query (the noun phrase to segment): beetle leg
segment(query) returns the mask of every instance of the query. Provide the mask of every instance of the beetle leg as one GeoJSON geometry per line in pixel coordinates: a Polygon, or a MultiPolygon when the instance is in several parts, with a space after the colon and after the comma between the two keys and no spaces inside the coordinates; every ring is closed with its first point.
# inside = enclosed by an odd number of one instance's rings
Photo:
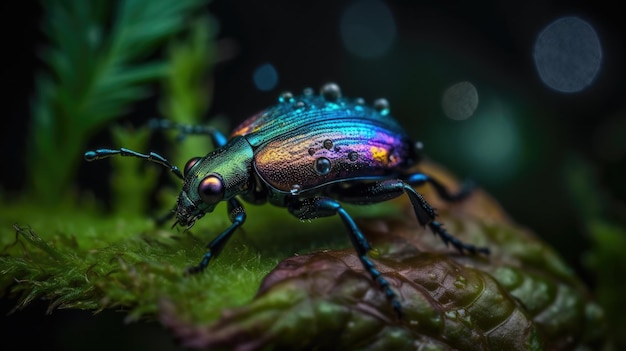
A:
{"type": "MultiPolygon", "coordinates": [[[[452,244],[460,253],[467,251],[473,254],[478,253],[489,254],[489,249],[485,247],[477,247],[471,244],[464,243],[445,230],[441,224],[435,220],[436,212],[424,198],[421,194],[420,194],[410,185],[400,180],[380,182],[381,186],[391,189],[389,191],[397,191],[401,189],[408,195],[411,202],[417,218],[420,224],[424,226],[427,225],[430,227],[434,234],[438,235],[446,245],[452,244]]],[[[433,178],[428,178],[430,183],[433,178]]],[[[444,189],[441,185],[441,189],[444,189]]]]}
{"type": "Polygon", "coordinates": [[[352,218],[337,201],[326,197],[310,198],[295,202],[288,205],[288,209],[290,213],[302,220],[328,216],[338,214],[346,227],[348,231],[350,239],[365,270],[369,273],[373,280],[379,284],[386,297],[391,303],[398,316],[402,317],[402,309],[396,294],[390,287],[389,283],[375,267],[374,263],[367,257],[368,250],[371,250],[371,246],[358,227],[352,218]]]}
{"type": "MultiPolygon", "coordinates": [[[[423,226],[428,225],[436,236],[437,234],[446,245],[452,244],[459,252],[464,252],[489,254],[489,248],[479,247],[465,243],[455,237],[444,229],[441,223],[435,221],[436,212],[424,198],[411,185],[404,181],[399,179],[382,181],[371,184],[357,184],[336,192],[338,195],[339,200],[359,204],[377,203],[395,198],[406,192],[410,200],[418,221],[423,226]]],[[[421,184],[432,181],[432,178],[418,173],[414,180],[414,183],[421,184]]],[[[440,188],[445,190],[445,188],[436,182],[440,188]]],[[[454,200],[453,196],[449,194],[447,195],[454,200]]]]}
{"type": "Polygon", "coordinates": [[[207,245],[208,250],[203,256],[199,264],[188,268],[186,273],[193,274],[198,273],[204,270],[208,265],[211,259],[219,255],[225,245],[237,228],[241,226],[245,222],[246,214],[242,204],[235,198],[231,198],[228,203],[228,207],[229,217],[232,223],[229,227],[220,234],[207,245]]]}
{"type": "Polygon", "coordinates": [[[209,136],[214,147],[217,148],[223,146],[227,143],[227,138],[219,131],[213,127],[200,125],[188,125],[176,123],[166,119],[151,119],[148,124],[151,129],[176,130],[179,132],[177,139],[180,143],[188,135],[207,135],[209,136]]]}
{"type": "Polygon", "coordinates": [[[474,183],[470,181],[466,181],[463,185],[461,189],[456,193],[451,193],[448,189],[435,179],[430,176],[426,174],[420,173],[415,173],[407,176],[404,180],[407,183],[413,186],[419,186],[428,183],[432,185],[440,197],[444,200],[450,202],[459,201],[464,199],[471,194],[475,187],[474,183]]]}

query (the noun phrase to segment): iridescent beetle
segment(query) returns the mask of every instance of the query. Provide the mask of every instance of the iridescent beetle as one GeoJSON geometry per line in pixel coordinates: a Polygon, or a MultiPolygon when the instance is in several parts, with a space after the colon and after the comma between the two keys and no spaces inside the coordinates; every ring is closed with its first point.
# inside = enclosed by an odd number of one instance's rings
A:
{"type": "Polygon", "coordinates": [[[282,93],[277,104],[249,118],[235,129],[228,140],[218,131],[210,127],[184,126],[164,120],[153,122],[153,128],[178,129],[182,134],[207,134],[217,148],[205,156],[193,158],[184,166],[184,175],[166,159],[155,153],[143,154],[127,149],[101,149],[86,152],[84,157],[88,162],[116,155],[138,157],[163,165],[185,182],[170,217],[176,216],[176,223],[189,228],[207,212],[212,212],[219,201],[227,201],[229,217],[232,224],[207,245],[207,251],[198,265],[188,269],[189,273],[202,272],[208,265],[210,260],[218,255],[235,230],[245,222],[246,214],[238,197],[250,203],[259,204],[269,201],[273,205],[284,207],[293,215],[302,220],[338,214],[345,225],[349,236],[364,268],[379,285],[397,313],[401,315],[401,306],[395,293],[367,255],[371,247],[350,215],[345,211],[340,202],[365,205],[389,200],[407,193],[420,225],[427,226],[447,244],[451,244],[460,251],[488,254],[490,250],[463,243],[450,234],[435,219],[435,211],[413,187],[430,183],[444,200],[453,201],[461,199],[469,193],[469,188],[455,194],[449,193],[444,186],[426,174],[410,172],[409,169],[419,161],[421,143],[414,143],[396,121],[390,117],[386,99],[378,99],[370,107],[361,99],[343,98],[337,84],[330,83],[323,86],[318,96],[310,89],[305,89],[302,95],[295,97],[290,93],[282,93]]]}

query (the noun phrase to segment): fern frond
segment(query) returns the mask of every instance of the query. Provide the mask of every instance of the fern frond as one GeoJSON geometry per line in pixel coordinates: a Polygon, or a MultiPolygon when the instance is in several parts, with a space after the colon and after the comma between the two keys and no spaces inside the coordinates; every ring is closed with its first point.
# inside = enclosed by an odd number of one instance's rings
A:
{"type": "Polygon", "coordinates": [[[48,69],[37,77],[37,89],[32,108],[31,143],[29,157],[31,194],[44,202],[55,203],[68,190],[78,163],[82,161],[82,154],[86,139],[99,128],[111,121],[122,116],[131,104],[147,96],[150,92],[148,84],[163,77],[167,71],[168,62],[157,58],[158,49],[175,35],[185,29],[190,19],[200,13],[207,0],[123,0],[116,2],[101,0],[48,0],[42,2],[44,13],[43,29],[49,40],[49,45],[42,50],[41,55],[48,69]],[[40,175],[45,172],[46,178],[40,175]]]}

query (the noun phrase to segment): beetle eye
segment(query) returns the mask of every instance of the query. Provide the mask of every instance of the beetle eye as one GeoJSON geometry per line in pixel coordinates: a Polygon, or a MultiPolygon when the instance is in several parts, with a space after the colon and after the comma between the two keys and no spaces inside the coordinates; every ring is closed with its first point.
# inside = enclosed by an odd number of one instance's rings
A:
{"type": "Polygon", "coordinates": [[[186,177],[189,173],[192,168],[200,161],[202,157],[193,157],[195,158],[191,158],[185,165],[184,170],[184,177],[186,177]]]}
{"type": "Polygon", "coordinates": [[[206,177],[201,181],[198,187],[198,193],[200,197],[205,203],[210,204],[214,204],[222,200],[224,195],[224,188],[222,180],[218,175],[213,174],[206,177]]]}

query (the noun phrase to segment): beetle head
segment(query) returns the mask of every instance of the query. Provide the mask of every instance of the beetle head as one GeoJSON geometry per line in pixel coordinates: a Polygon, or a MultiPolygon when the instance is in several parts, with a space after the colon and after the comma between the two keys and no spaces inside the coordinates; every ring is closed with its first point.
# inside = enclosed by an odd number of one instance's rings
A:
{"type": "Polygon", "coordinates": [[[189,228],[201,217],[206,213],[212,212],[217,204],[222,201],[226,201],[237,195],[247,192],[250,187],[251,179],[253,151],[250,145],[244,138],[239,136],[234,138],[224,146],[213,151],[204,157],[193,158],[188,161],[184,169],[184,186],[178,197],[176,211],[177,223],[189,228]]]}

